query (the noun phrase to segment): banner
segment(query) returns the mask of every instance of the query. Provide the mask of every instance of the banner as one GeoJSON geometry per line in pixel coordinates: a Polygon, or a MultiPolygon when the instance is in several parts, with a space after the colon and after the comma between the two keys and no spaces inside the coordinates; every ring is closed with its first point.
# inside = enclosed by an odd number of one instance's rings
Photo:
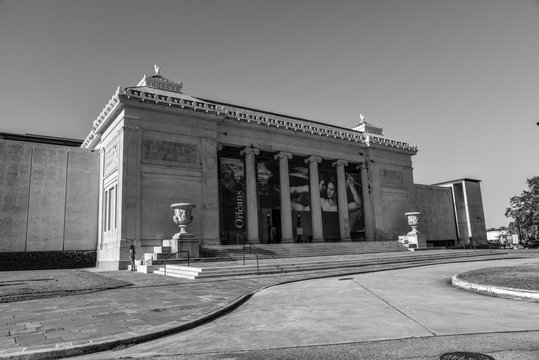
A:
{"type": "Polygon", "coordinates": [[[290,171],[290,182],[291,204],[292,211],[310,211],[310,203],[309,182],[308,171],[307,167],[293,167],[290,171]]]}
{"type": "Polygon", "coordinates": [[[229,245],[234,244],[242,244],[246,236],[246,213],[245,180],[243,163],[242,159],[227,158],[221,157],[219,162],[221,163],[219,180],[221,193],[221,201],[222,209],[221,213],[222,221],[222,233],[221,240],[229,245]]]}
{"type": "Polygon", "coordinates": [[[321,206],[323,212],[338,212],[337,193],[337,187],[336,174],[334,168],[325,168],[319,167],[320,191],[321,206]]]}
{"type": "Polygon", "coordinates": [[[361,178],[359,173],[353,173],[347,172],[346,175],[347,199],[348,203],[349,219],[350,233],[364,231],[365,227],[364,222],[364,215],[362,195],[361,178]]]}

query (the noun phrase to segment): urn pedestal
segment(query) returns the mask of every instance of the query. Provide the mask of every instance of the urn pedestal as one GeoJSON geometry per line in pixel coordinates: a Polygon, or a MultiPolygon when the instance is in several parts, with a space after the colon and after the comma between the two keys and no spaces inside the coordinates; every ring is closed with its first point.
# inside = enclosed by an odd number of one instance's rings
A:
{"type": "MultiPolygon", "coordinates": [[[[189,233],[187,226],[192,222],[193,218],[191,213],[192,209],[196,207],[196,205],[191,203],[175,203],[170,206],[174,212],[173,221],[179,226],[180,230],[178,233],[174,234],[171,240],[164,240],[170,243],[171,253],[175,253],[179,251],[189,251],[190,258],[197,258],[200,256],[199,245],[199,240],[193,234],[189,233]]],[[[178,254],[181,256],[184,254],[178,254]]]]}
{"type": "MultiPolygon", "coordinates": [[[[404,214],[407,218],[408,222],[412,229],[405,237],[409,248],[423,248],[427,247],[426,236],[417,229],[420,223],[420,218],[421,212],[409,212],[404,214]]],[[[403,236],[398,238],[404,238],[403,236]]]]}

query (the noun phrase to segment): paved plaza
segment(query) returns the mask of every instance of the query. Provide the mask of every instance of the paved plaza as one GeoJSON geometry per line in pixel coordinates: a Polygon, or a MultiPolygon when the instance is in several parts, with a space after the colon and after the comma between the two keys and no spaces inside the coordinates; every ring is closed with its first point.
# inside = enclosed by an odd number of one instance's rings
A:
{"type": "Polygon", "coordinates": [[[415,264],[400,264],[394,271],[390,265],[357,268],[354,275],[342,270],[272,276],[248,277],[208,281],[193,281],[122,271],[108,272],[104,274],[132,282],[134,286],[84,295],[0,304],[2,331],[0,339],[0,358],[37,358],[49,356],[73,356],[159,337],[156,341],[133,346],[125,350],[86,355],[95,358],[166,356],[193,358],[205,358],[217,353],[271,350],[275,355],[284,349],[309,349],[322,345],[316,352],[322,354],[333,344],[376,344],[384,340],[389,350],[391,341],[425,340],[479,334],[498,334],[502,332],[525,332],[519,341],[539,330],[539,311],[536,303],[496,298],[465,292],[451,287],[449,280],[454,273],[482,267],[534,263],[539,261],[536,252],[513,252],[506,255],[484,256],[457,263],[431,262],[431,266],[411,267],[415,264]],[[161,337],[179,331],[171,337],[161,337]],[[220,316],[232,309],[228,315],[220,316]]]}

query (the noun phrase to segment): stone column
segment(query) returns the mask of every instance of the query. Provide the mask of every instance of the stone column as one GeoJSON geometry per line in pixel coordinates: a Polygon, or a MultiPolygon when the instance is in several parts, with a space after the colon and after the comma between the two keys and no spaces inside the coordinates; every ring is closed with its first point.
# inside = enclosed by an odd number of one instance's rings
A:
{"type": "Polygon", "coordinates": [[[364,216],[365,226],[365,233],[367,241],[374,241],[374,229],[375,228],[373,212],[371,204],[371,194],[369,190],[368,176],[366,164],[362,163],[360,167],[362,187],[363,203],[364,216]]]}
{"type": "Polygon", "coordinates": [[[245,172],[247,207],[247,236],[248,240],[254,243],[259,243],[258,224],[258,215],[257,192],[257,184],[255,156],[261,153],[259,149],[251,147],[246,147],[240,154],[245,156],[245,172]]]}
{"type": "Polygon", "coordinates": [[[292,159],[292,154],[287,152],[281,152],[273,156],[275,159],[279,159],[280,187],[280,209],[281,231],[282,234],[281,243],[292,243],[293,241],[292,219],[291,208],[290,186],[288,160],[292,159]]]}
{"type": "Polygon", "coordinates": [[[337,195],[339,216],[340,236],[342,241],[351,241],[349,222],[349,215],[347,194],[345,174],[345,170],[344,167],[348,165],[348,162],[344,160],[337,160],[331,164],[336,167],[337,177],[337,195]]]}
{"type": "Polygon", "coordinates": [[[319,182],[318,165],[321,161],[321,157],[311,156],[305,159],[305,163],[309,165],[310,193],[310,205],[312,225],[313,238],[313,242],[323,242],[324,240],[323,236],[322,215],[320,196],[319,182]]]}

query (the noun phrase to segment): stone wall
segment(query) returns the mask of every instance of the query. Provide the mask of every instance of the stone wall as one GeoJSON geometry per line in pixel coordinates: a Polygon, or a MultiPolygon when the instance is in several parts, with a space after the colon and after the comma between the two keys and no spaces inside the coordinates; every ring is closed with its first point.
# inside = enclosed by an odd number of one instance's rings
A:
{"type": "Polygon", "coordinates": [[[45,252],[54,251],[58,252],[95,250],[97,241],[98,187],[99,165],[99,157],[97,153],[78,148],[4,140],[0,140],[0,225],[0,252],[45,252]]]}
{"type": "Polygon", "coordinates": [[[457,239],[457,234],[452,195],[451,189],[437,186],[415,184],[415,201],[417,208],[413,210],[421,212],[420,223],[418,228],[420,232],[426,235],[427,242],[432,242],[437,241],[444,242],[449,240],[454,241],[457,239]]]}

